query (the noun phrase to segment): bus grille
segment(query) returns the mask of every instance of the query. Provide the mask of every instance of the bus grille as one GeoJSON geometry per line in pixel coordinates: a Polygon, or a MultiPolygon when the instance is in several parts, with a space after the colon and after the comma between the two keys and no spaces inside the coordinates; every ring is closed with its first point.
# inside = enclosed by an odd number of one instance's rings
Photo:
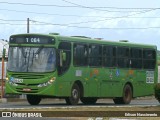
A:
{"type": "Polygon", "coordinates": [[[45,77],[45,75],[41,74],[21,74],[15,73],[17,74],[12,74],[12,77],[16,78],[25,79],[39,79],[45,77]]]}

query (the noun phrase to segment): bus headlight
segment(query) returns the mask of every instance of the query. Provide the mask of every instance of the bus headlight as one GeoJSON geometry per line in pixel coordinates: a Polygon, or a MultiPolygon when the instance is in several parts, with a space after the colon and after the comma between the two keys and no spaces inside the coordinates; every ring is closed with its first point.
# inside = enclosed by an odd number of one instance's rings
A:
{"type": "Polygon", "coordinates": [[[50,79],[49,82],[53,83],[56,79],[56,77],[54,77],[50,79]]]}
{"type": "Polygon", "coordinates": [[[15,81],[10,81],[8,76],[7,78],[6,76],[6,83],[7,81],[10,85],[14,86],[18,86],[19,85],[14,82],[15,81]]]}
{"type": "Polygon", "coordinates": [[[54,77],[49,80],[49,81],[38,85],[38,87],[45,87],[53,83],[56,79],[56,77],[54,77]]]}

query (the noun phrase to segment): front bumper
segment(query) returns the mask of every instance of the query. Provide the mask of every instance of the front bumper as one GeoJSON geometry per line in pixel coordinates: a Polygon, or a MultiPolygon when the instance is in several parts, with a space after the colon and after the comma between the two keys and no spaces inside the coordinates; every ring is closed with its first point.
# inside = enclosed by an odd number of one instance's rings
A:
{"type": "Polygon", "coordinates": [[[54,82],[45,86],[40,86],[40,84],[34,85],[36,84],[32,85],[26,84],[27,85],[14,84],[8,81],[7,81],[5,85],[6,88],[5,91],[6,94],[30,94],[37,95],[52,96],[56,96],[56,90],[55,92],[56,88],[55,90],[55,84],[54,82]]]}

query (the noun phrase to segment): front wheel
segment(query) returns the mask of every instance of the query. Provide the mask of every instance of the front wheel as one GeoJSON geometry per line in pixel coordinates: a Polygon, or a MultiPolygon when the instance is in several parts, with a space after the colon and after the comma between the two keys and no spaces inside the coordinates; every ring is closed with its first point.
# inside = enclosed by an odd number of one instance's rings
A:
{"type": "Polygon", "coordinates": [[[130,85],[128,84],[126,85],[125,86],[123,90],[123,96],[121,97],[114,98],[113,100],[115,104],[129,104],[131,102],[132,96],[132,89],[130,85]]]}
{"type": "Polygon", "coordinates": [[[30,105],[38,105],[40,103],[41,99],[41,97],[34,95],[27,95],[27,100],[30,105]]]}
{"type": "Polygon", "coordinates": [[[66,98],[67,99],[65,99],[67,104],[72,105],[77,105],[79,101],[80,97],[80,90],[78,85],[76,84],[75,83],[72,87],[71,92],[71,96],[66,98]]]}

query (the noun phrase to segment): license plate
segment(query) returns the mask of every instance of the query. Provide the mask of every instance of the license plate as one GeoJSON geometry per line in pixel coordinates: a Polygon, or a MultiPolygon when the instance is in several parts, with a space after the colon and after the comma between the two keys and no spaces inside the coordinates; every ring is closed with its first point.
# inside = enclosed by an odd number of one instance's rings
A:
{"type": "Polygon", "coordinates": [[[24,88],[23,91],[27,91],[27,92],[32,90],[29,88],[24,88]]]}

